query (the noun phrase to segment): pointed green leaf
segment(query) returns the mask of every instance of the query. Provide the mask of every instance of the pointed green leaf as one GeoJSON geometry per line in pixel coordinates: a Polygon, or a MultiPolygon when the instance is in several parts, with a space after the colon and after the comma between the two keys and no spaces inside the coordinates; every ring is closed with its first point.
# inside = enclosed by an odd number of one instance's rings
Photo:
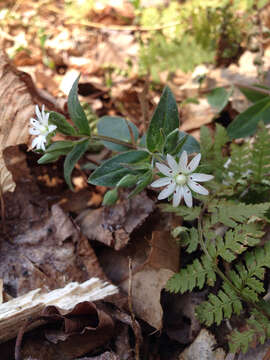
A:
{"type": "Polygon", "coordinates": [[[137,164],[147,162],[150,160],[150,156],[148,152],[144,151],[138,151],[132,150],[127,152],[119,154],[107,160],[99,167],[92,173],[88,180],[88,182],[92,184],[97,185],[112,187],[117,185],[117,184],[123,177],[131,172],[129,165],[137,164]]]}
{"type": "Polygon", "coordinates": [[[45,153],[40,159],[39,157],[38,164],[44,164],[53,162],[58,160],[58,159],[62,154],[62,152],[55,152],[51,153],[45,153]]]}
{"type": "Polygon", "coordinates": [[[56,112],[50,112],[49,121],[51,123],[57,126],[57,131],[58,131],[66,135],[76,135],[77,133],[76,131],[71,124],[68,123],[66,119],[63,115],[56,112]]]}
{"type": "Polygon", "coordinates": [[[239,138],[249,136],[254,134],[257,128],[259,121],[263,121],[266,124],[270,123],[270,97],[267,97],[260,100],[243,112],[238,115],[234,120],[228,127],[227,130],[228,134],[231,139],[239,138]]]}
{"type": "Polygon", "coordinates": [[[89,140],[85,140],[85,141],[77,143],[72,150],[66,157],[64,164],[64,177],[66,182],[70,188],[72,190],[73,190],[73,186],[71,182],[71,174],[77,161],[79,160],[86,151],[89,145],[89,140]]]}
{"type": "Polygon", "coordinates": [[[78,84],[80,76],[78,76],[78,77],[73,84],[68,97],[68,110],[71,118],[74,123],[77,127],[79,131],[80,134],[85,135],[90,135],[90,129],[88,121],[84,111],[78,99],[78,84]]]}
{"type": "Polygon", "coordinates": [[[245,95],[248,100],[254,103],[270,95],[260,92],[260,89],[270,90],[270,88],[269,87],[258,84],[252,84],[253,88],[254,89],[248,89],[244,87],[241,87],[241,85],[237,85],[237,86],[241,92],[245,95]],[[258,90],[255,89],[258,88],[258,90]]]}
{"type": "Polygon", "coordinates": [[[47,153],[56,152],[56,151],[59,152],[63,151],[63,154],[67,154],[67,152],[69,152],[74,145],[74,142],[70,141],[55,141],[57,142],[53,142],[46,150],[47,153]]]}
{"type": "Polygon", "coordinates": [[[164,140],[161,135],[161,128],[166,137],[170,134],[173,130],[179,128],[179,118],[177,105],[174,96],[169,88],[170,87],[165,87],[159,102],[151,120],[147,134],[146,141],[147,147],[151,152],[160,151],[162,150],[164,144],[164,140]]]}

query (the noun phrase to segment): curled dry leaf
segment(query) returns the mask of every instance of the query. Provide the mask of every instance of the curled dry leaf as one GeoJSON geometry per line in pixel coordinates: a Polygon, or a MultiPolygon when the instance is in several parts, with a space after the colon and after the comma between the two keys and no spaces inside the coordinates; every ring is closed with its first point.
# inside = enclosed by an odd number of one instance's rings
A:
{"type": "Polygon", "coordinates": [[[111,317],[103,311],[98,309],[94,303],[85,301],[77,304],[71,311],[63,310],[54,306],[50,306],[45,308],[40,318],[50,323],[50,327],[45,329],[45,338],[36,330],[34,334],[25,341],[22,350],[22,358],[32,357],[41,360],[69,360],[85,354],[107,343],[113,335],[114,323],[111,317]]]}

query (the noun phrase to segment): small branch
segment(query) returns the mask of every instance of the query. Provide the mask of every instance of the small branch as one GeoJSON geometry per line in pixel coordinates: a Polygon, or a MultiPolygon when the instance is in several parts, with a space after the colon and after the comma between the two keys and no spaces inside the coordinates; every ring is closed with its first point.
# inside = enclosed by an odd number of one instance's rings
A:
{"type": "Polygon", "coordinates": [[[181,22],[178,21],[163,25],[149,26],[147,26],[143,27],[134,25],[129,26],[111,25],[102,24],[94,22],[88,21],[79,21],[81,22],[73,21],[65,21],[66,25],[75,25],[91,27],[93,28],[100,29],[116,31],[132,31],[143,32],[156,31],[160,31],[160,30],[181,25],[181,22]]]}

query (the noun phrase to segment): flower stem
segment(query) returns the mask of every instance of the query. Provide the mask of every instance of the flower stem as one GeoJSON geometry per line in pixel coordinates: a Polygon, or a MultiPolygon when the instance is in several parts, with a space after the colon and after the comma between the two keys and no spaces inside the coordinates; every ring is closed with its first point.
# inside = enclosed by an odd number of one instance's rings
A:
{"type": "Polygon", "coordinates": [[[96,135],[92,135],[91,138],[97,140],[101,140],[110,142],[121,145],[125,146],[132,149],[138,149],[139,147],[137,145],[129,143],[129,142],[124,141],[114,138],[102,135],[100,135],[94,134],[96,135]]]}

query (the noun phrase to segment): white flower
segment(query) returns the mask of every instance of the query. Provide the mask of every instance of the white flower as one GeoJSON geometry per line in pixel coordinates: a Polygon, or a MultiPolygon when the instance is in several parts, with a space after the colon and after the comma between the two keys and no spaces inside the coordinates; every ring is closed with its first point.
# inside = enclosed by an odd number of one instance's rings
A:
{"type": "Polygon", "coordinates": [[[32,135],[37,135],[37,136],[32,142],[32,148],[43,149],[41,150],[45,151],[45,146],[47,139],[48,134],[53,132],[57,127],[58,126],[53,125],[49,125],[49,113],[45,113],[44,109],[44,105],[42,105],[42,109],[41,113],[37,104],[35,109],[36,113],[37,119],[32,118],[30,119],[30,123],[33,127],[29,128],[29,133],[32,135]]]}
{"type": "Polygon", "coordinates": [[[161,173],[166,176],[155,181],[150,185],[153,187],[159,187],[166,186],[166,188],[161,191],[158,197],[159,201],[166,198],[173,194],[173,206],[175,207],[179,206],[182,197],[188,207],[192,207],[192,195],[191,190],[200,194],[204,195],[208,195],[209,191],[197,182],[204,182],[213,179],[213,176],[211,175],[199,173],[194,173],[199,164],[201,158],[201,154],[197,154],[188,164],[188,159],[187,152],[183,151],[177,164],[176,160],[169,154],[167,154],[167,160],[168,166],[160,163],[156,163],[156,166],[161,173]]]}

